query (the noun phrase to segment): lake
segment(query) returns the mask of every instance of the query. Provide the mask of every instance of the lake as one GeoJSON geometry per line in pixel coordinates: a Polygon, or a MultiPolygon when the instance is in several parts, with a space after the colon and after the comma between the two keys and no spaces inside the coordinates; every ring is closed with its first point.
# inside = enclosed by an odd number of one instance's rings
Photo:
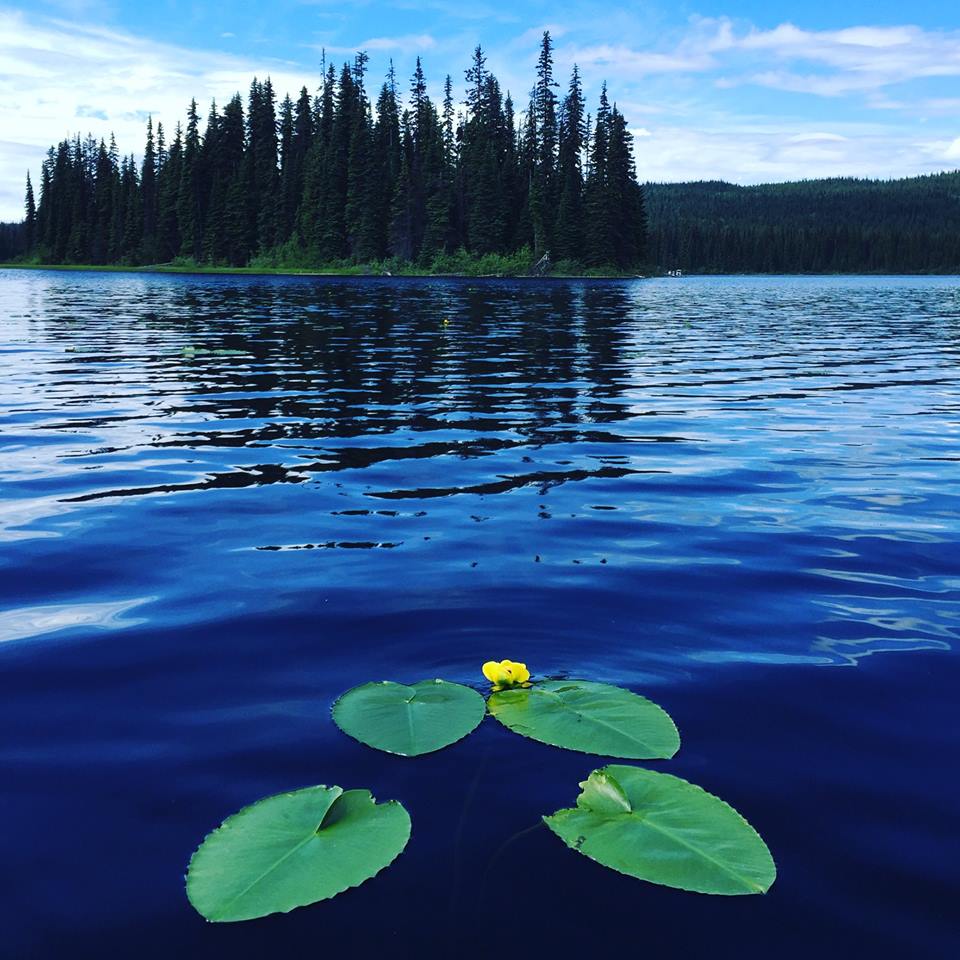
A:
{"type": "Polygon", "coordinates": [[[693,278],[622,282],[210,277],[0,271],[0,762],[3,773],[4,955],[16,957],[314,956],[339,947],[359,956],[588,955],[591,948],[625,956],[948,957],[956,946],[960,535],[960,282],[955,278],[693,278]],[[690,779],[735,805],[763,835],[778,862],[778,880],[766,897],[707,897],[654,886],[608,871],[566,848],[538,819],[575,801],[578,782],[604,761],[519,738],[489,719],[458,745],[414,760],[377,753],[342,735],[329,718],[337,694],[367,680],[442,677],[485,689],[482,661],[523,659],[536,676],[587,678],[624,685],[661,703],[676,720],[684,742],[676,758],[649,766],[690,779]],[[335,900],[246,924],[206,924],[185,900],[182,878],[192,850],[223,818],[264,795],[319,783],[365,788],[405,803],[414,822],[410,846],[389,870],[335,900]]]}

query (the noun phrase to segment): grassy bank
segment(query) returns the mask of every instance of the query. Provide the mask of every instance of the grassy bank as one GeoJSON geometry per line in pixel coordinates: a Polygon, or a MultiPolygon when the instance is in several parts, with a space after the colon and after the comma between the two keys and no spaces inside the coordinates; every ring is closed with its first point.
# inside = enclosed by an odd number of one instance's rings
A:
{"type": "MultiPolygon", "coordinates": [[[[344,262],[311,266],[279,263],[265,257],[258,258],[249,266],[217,266],[182,260],[159,264],[135,265],[54,264],[35,262],[0,263],[0,268],[92,272],[149,273],[273,276],[410,277],[485,278],[530,278],[530,259],[492,255],[477,257],[449,255],[437,259],[428,267],[392,260],[362,264],[344,262]]],[[[637,272],[621,273],[600,268],[587,268],[573,262],[559,262],[544,277],[549,278],[586,279],[626,279],[638,277],[637,272]]]]}

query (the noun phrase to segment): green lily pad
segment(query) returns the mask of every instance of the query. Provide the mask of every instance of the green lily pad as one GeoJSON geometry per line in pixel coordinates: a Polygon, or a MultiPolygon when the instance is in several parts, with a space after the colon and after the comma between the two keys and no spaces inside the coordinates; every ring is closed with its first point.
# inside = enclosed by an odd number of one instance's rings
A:
{"type": "Polygon", "coordinates": [[[633,766],[611,765],[595,771],[580,785],[582,789],[575,808],[563,809],[543,818],[548,827],[573,849],[595,861],[618,872],[654,883],[700,893],[729,895],[766,893],[776,878],[776,866],[764,841],[749,823],[727,803],[692,783],[677,777],[633,766]]]}
{"type": "Polygon", "coordinates": [[[421,681],[410,686],[388,681],[363,684],[344,693],[333,705],[333,720],[345,733],[367,745],[383,751],[410,757],[436,751],[461,739],[477,727],[484,717],[485,705],[482,696],[474,690],[463,685],[437,679],[421,681]]]}
{"type": "Polygon", "coordinates": [[[186,879],[186,893],[193,907],[208,920],[221,922],[253,919],[328,899],[373,877],[392,862],[405,848],[411,833],[410,815],[396,800],[378,804],[367,790],[344,790],[337,786],[315,786],[271,796],[242,809],[209,834],[192,856],[186,879]]]}
{"type": "Polygon", "coordinates": [[[539,682],[528,688],[514,688],[492,693],[487,706],[494,717],[514,732],[554,746],[594,754],[634,759],[670,759],[679,748],[680,738],[674,722],[662,708],[647,699],[617,686],[581,680],[539,682]]]}

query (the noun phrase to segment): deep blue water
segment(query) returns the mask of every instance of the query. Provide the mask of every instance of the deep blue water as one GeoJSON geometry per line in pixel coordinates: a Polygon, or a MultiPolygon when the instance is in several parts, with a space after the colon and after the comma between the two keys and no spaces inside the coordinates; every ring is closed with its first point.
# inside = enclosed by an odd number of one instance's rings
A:
{"type": "Polygon", "coordinates": [[[957,947],[960,576],[960,281],[948,278],[726,278],[598,283],[375,281],[80,274],[0,271],[0,837],[2,957],[323,957],[336,948],[389,957],[512,956],[950,957],[957,947]],[[328,716],[333,698],[360,681],[440,676],[482,687],[482,660],[525,659],[535,674],[592,678],[626,685],[659,701],[676,718],[684,743],[675,760],[651,765],[690,779],[733,803],[765,836],[780,874],[767,897],[712,898],[655,887],[611,873],[567,849],[537,819],[574,801],[578,781],[603,761],[523,740],[489,720],[459,745],[414,761],[374,752],[340,734],[328,716]],[[224,816],[265,795],[316,783],[368,788],[407,805],[415,827],[406,853],[378,878],[329,902],[251,923],[208,925],[187,904],[181,880],[192,849],[224,816]]]}

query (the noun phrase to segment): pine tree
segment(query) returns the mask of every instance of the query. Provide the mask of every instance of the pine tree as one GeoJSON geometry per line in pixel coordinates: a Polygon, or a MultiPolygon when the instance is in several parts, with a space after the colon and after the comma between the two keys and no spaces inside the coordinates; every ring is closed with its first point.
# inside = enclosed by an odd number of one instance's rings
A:
{"type": "Polygon", "coordinates": [[[253,188],[253,154],[246,150],[246,125],[241,97],[238,92],[227,104],[217,125],[216,151],[214,157],[213,186],[206,230],[205,250],[211,262],[225,262],[231,265],[243,265],[248,261],[254,250],[256,225],[257,196],[253,188]]]}
{"type": "Polygon", "coordinates": [[[335,73],[332,63],[324,77],[320,94],[312,105],[310,126],[312,133],[310,144],[304,158],[304,183],[297,218],[297,233],[301,243],[307,249],[310,259],[319,259],[324,224],[322,218],[325,200],[326,178],[326,152],[332,133],[334,105],[335,73]]]}
{"type": "Polygon", "coordinates": [[[583,191],[582,159],[585,141],[584,103],[579,69],[574,65],[567,94],[562,105],[559,123],[558,171],[559,187],[559,196],[554,244],[557,258],[575,261],[582,256],[584,236],[582,195],[583,191]]]}
{"type": "Polygon", "coordinates": [[[456,164],[455,111],[451,76],[447,73],[444,84],[444,94],[442,114],[444,161],[451,170],[456,164]]]}
{"type": "Polygon", "coordinates": [[[622,270],[636,266],[645,256],[646,220],[643,193],[636,180],[631,136],[624,117],[614,104],[610,117],[607,165],[608,208],[610,212],[612,254],[610,261],[622,270]]]}
{"type": "Polygon", "coordinates": [[[229,185],[228,181],[233,173],[231,161],[223,147],[221,132],[222,122],[216,102],[214,99],[209,109],[198,160],[195,178],[198,204],[198,229],[200,233],[200,259],[214,264],[225,260],[225,235],[226,195],[229,185]]]}
{"type": "Polygon", "coordinates": [[[201,145],[199,131],[199,120],[196,101],[191,100],[187,116],[187,127],[184,140],[183,155],[177,199],[177,215],[179,231],[181,239],[181,255],[196,260],[200,260],[202,245],[202,223],[200,209],[200,171],[201,145]]]}
{"type": "Polygon", "coordinates": [[[114,223],[114,206],[117,202],[118,196],[117,172],[114,164],[116,159],[107,149],[105,144],[101,140],[98,151],[94,188],[94,223],[91,256],[92,263],[110,263],[116,257],[112,245],[114,223]]]}
{"type": "Polygon", "coordinates": [[[528,245],[525,236],[529,220],[524,221],[525,197],[520,162],[519,143],[514,104],[508,91],[503,108],[503,127],[501,136],[503,156],[502,165],[502,188],[505,210],[505,229],[502,248],[512,252],[528,245]]]}
{"type": "Polygon", "coordinates": [[[140,193],[142,201],[142,237],[143,249],[134,255],[138,258],[142,257],[147,262],[156,262],[156,236],[159,210],[157,184],[157,157],[153,131],[152,118],[148,118],[146,140],[140,179],[140,193]]]}
{"type": "Polygon", "coordinates": [[[125,214],[122,204],[121,173],[121,160],[114,135],[111,133],[110,141],[107,153],[110,170],[109,175],[112,187],[111,196],[104,196],[104,202],[109,205],[109,236],[107,248],[107,261],[111,263],[121,262],[123,258],[123,241],[125,214]]]}
{"type": "Polygon", "coordinates": [[[53,184],[53,176],[56,157],[53,147],[48,150],[41,168],[41,180],[40,201],[37,217],[37,241],[43,255],[52,258],[54,222],[54,210],[55,198],[53,184]]]}
{"type": "Polygon", "coordinates": [[[411,119],[408,111],[404,111],[400,121],[401,131],[400,164],[399,172],[395,182],[391,207],[389,234],[389,247],[391,255],[412,263],[415,256],[415,244],[412,176],[411,171],[413,152],[413,139],[411,131],[411,119]]]}
{"type": "Polygon", "coordinates": [[[349,256],[346,226],[346,210],[348,187],[350,144],[355,112],[358,107],[355,84],[350,66],[344,63],[337,88],[337,98],[330,131],[324,152],[324,185],[320,237],[320,257],[327,262],[341,261],[349,256]]]}
{"type": "Polygon", "coordinates": [[[156,172],[158,180],[167,159],[167,153],[165,136],[162,122],[158,122],[157,126],[156,145],[156,172]]]}
{"type": "Polygon", "coordinates": [[[120,191],[120,212],[122,220],[122,231],[120,245],[122,262],[132,264],[138,263],[143,237],[143,222],[144,208],[135,158],[131,155],[121,162],[120,191]]]}
{"type": "MultiPolygon", "coordinates": [[[[438,170],[433,148],[437,133],[436,113],[427,95],[425,78],[420,57],[416,57],[415,71],[411,83],[411,108],[409,116],[411,140],[408,162],[408,190],[407,207],[409,211],[412,259],[419,258],[427,228],[427,206],[430,196],[439,189],[440,170],[438,170]]],[[[430,256],[437,252],[443,239],[431,235],[430,256]]]]}
{"type": "Polygon", "coordinates": [[[299,197],[295,173],[294,142],[295,130],[293,101],[287,94],[282,102],[279,113],[279,156],[280,168],[279,177],[281,205],[278,230],[278,242],[284,242],[290,238],[299,197]]]}
{"type": "Polygon", "coordinates": [[[168,151],[158,177],[158,209],[157,254],[159,262],[168,262],[178,254],[181,246],[181,239],[178,220],[178,204],[180,185],[182,177],[183,147],[183,135],[179,122],[176,127],[174,140],[168,151]]]}
{"type": "Polygon", "coordinates": [[[36,241],[37,215],[34,193],[29,172],[26,178],[25,211],[24,229],[25,233],[25,247],[28,252],[32,252],[36,241]]]}
{"type": "Polygon", "coordinates": [[[345,211],[345,223],[348,250],[353,259],[360,262],[376,259],[379,253],[379,238],[376,225],[373,221],[376,206],[375,167],[373,155],[373,127],[364,85],[367,60],[366,54],[362,53],[356,57],[353,73],[355,99],[348,157],[347,196],[345,211]]]}
{"type": "Polygon", "coordinates": [[[402,163],[399,106],[391,71],[382,87],[378,98],[373,136],[372,160],[373,164],[372,183],[373,191],[370,201],[373,207],[371,218],[376,230],[376,258],[382,258],[387,254],[390,243],[390,228],[394,194],[402,163]]]}
{"type": "Polygon", "coordinates": [[[280,229],[280,219],[277,198],[279,184],[277,130],[274,91],[269,77],[261,85],[254,79],[250,92],[248,112],[248,133],[247,144],[250,160],[249,185],[250,193],[246,199],[253,213],[250,242],[252,249],[268,249],[277,242],[280,229]]]}
{"type": "Polygon", "coordinates": [[[585,234],[585,260],[588,264],[600,266],[611,263],[614,255],[613,212],[610,206],[611,198],[608,186],[608,155],[610,136],[610,107],[605,83],[602,87],[591,146],[589,175],[585,187],[584,201],[586,229],[585,234]]]}
{"type": "Polygon", "coordinates": [[[476,46],[472,66],[465,72],[468,85],[466,102],[468,117],[463,127],[460,182],[462,193],[460,202],[464,221],[463,242],[470,251],[482,254],[499,250],[504,239],[506,219],[502,177],[502,139],[503,121],[499,85],[486,69],[486,59],[480,46],[476,46]]]}
{"type": "Polygon", "coordinates": [[[555,83],[553,76],[552,42],[549,31],[545,31],[542,38],[541,50],[537,66],[537,78],[532,97],[531,110],[536,122],[535,168],[530,191],[530,205],[534,245],[534,254],[539,255],[548,251],[552,245],[557,204],[556,189],[556,154],[558,143],[555,83]]]}

